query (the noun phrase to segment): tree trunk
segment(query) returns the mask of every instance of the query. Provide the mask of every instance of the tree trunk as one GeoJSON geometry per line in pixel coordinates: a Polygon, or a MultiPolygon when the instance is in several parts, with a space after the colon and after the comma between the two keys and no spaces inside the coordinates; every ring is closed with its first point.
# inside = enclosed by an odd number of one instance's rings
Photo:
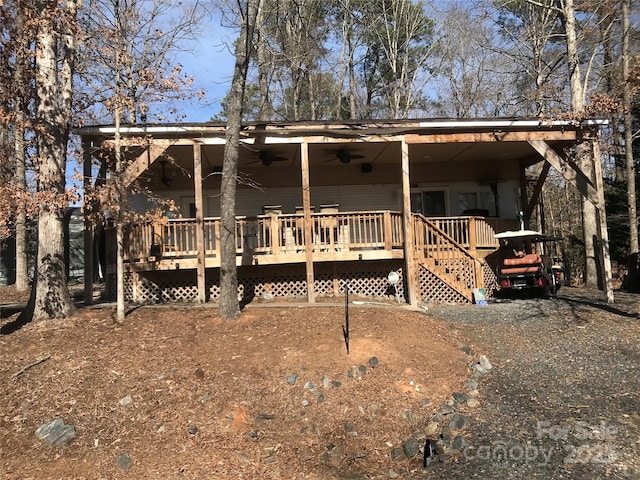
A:
{"type": "MultiPolygon", "coordinates": [[[[23,48],[18,48],[16,52],[15,83],[17,93],[15,97],[14,107],[15,113],[15,138],[14,143],[15,165],[15,183],[18,191],[27,193],[26,172],[25,140],[24,136],[25,130],[25,101],[24,103],[26,87],[25,57],[23,48]]],[[[28,271],[27,226],[27,218],[24,197],[19,202],[16,218],[16,271],[15,286],[17,291],[25,291],[29,288],[28,271]]],[[[17,39],[23,39],[25,34],[23,6],[19,6],[16,12],[16,35],[17,39]]]]}
{"type": "Polygon", "coordinates": [[[625,158],[627,185],[627,195],[629,226],[630,254],[638,253],[639,249],[638,230],[635,171],[635,165],[632,145],[633,141],[631,105],[631,86],[629,76],[629,38],[630,34],[629,15],[630,0],[622,0],[622,7],[623,40],[622,51],[623,100],[624,122],[625,148],[625,158]]]}
{"type": "Polygon", "coordinates": [[[259,120],[263,120],[267,121],[272,119],[273,109],[269,89],[269,78],[270,56],[268,50],[266,35],[264,33],[264,9],[260,8],[258,14],[256,30],[257,35],[256,42],[256,47],[258,70],[259,98],[260,104],[258,115],[259,120]]]}
{"type": "MultiPolygon", "coordinates": [[[[581,77],[579,65],[579,58],[577,44],[575,10],[573,0],[565,0],[563,4],[563,16],[566,38],[571,97],[572,112],[577,115],[584,110],[584,88],[581,77]]],[[[585,285],[590,286],[598,286],[598,264],[595,251],[594,238],[597,238],[597,214],[595,206],[583,197],[581,197],[582,212],[585,252],[585,285]]],[[[593,159],[586,144],[578,146],[576,153],[577,161],[588,178],[592,179],[592,161],[600,161],[600,159],[593,159]]]]}
{"type": "MultiPolygon", "coordinates": [[[[38,206],[38,250],[34,282],[30,302],[23,315],[34,320],[69,316],[75,309],[68,292],[64,254],[64,236],[63,221],[67,203],[65,192],[65,172],[71,116],[72,75],[74,55],[73,35],[68,32],[58,32],[56,28],[57,2],[37,2],[36,7],[40,15],[36,48],[36,74],[35,85],[38,99],[37,114],[40,125],[36,130],[38,153],[38,193],[43,197],[38,206]],[[62,46],[60,59],[57,55],[59,42],[62,46]]],[[[71,28],[71,21],[75,21],[75,3],[68,1],[66,7],[69,16],[62,23],[66,28],[71,28]]]]}
{"type": "Polygon", "coordinates": [[[260,0],[246,0],[246,10],[241,12],[242,20],[240,33],[236,46],[236,60],[229,98],[225,149],[221,183],[221,229],[220,233],[221,251],[220,282],[220,297],[219,306],[220,316],[227,321],[240,317],[240,307],[238,297],[238,286],[236,262],[235,207],[236,182],[240,142],[240,135],[246,80],[250,57],[249,53],[253,43],[253,33],[260,4],[260,0]]]}

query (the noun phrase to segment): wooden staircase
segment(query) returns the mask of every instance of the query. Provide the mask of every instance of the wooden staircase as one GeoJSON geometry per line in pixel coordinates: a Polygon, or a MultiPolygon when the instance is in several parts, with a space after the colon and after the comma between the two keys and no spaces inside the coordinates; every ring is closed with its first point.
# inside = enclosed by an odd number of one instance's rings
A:
{"type": "Polygon", "coordinates": [[[421,267],[426,269],[439,280],[463,297],[469,302],[473,302],[473,289],[483,285],[481,262],[474,257],[461,245],[429,219],[419,214],[413,214],[415,241],[414,250],[417,261],[421,267]]]}

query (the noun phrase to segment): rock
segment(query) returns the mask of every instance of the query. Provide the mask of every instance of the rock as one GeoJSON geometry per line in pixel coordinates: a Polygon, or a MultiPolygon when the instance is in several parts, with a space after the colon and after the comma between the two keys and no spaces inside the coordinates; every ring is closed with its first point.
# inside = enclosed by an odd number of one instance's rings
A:
{"type": "Polygon", "coordinates": [[[309,401],[305,399],[303,399],[302,402],[301,401],[303,407],[305,407],[309,406],[309,401]]]}
{"type": "Polygon", "coordinates": [[[426,425],[424,431],[427,436],[432,436],[437,432],[439,425],[437,422],[431,421],[426,425]]]}
{"type": "Polygon", "coordinates": [[[349,423],[345,423],[343,426],[344,430],[349,434],[355,432],[355,428],[354,428],[353,424],[349,423]]]}
{"type": "Polygon", "coordinates": [[[133,463],[133,462],[131,458],[128,453],[124,452],[118,454],[116,458],[116,462],[120,469],[124,470],[124,471],[128,470],[132,467],[133,463]]]}
{"type": "Polygon", "coordinates": [[[467,428],[471,424],[471,419],[467,416],[456,413],[451,416],[451,419],[448,425],[448,428],[453,431],[460,430],[467,428]]]}
{"type": "Polygon", "coordinates": [[[477,364],[473,364],[472,367],[471,367],[474,372],[474,374],[480,374],[481,376],[487,373],[487,370],[478,363],[477,364]]]}
{"type": "Polygon", "coordinates": [[[454,412],[455,412],[455,408],[452,406],[445,403],[439,408],[438,413],[440,413],[444,415],[450,414],[454,412]]]}
{"type": "Polygon", "coordinates": [[[452,445],[453,449],[458,450],[462,450],[466,447],[470,445],[469,444],[463,435],[459,435],[454,438],[452,445]]]}
{"type": "Polygon", "coordinates": [[[198,427],[196,426],[190,426],[187,431],[191,435],[195,435],[198,431],[198,427]]]}
{"type": "Polygon", "coordinates": [[[479,401],[477,398],[473,397],[467,400],[467,406],[471,408],[475,408],[479,405],[479,401]]]}
{"type": "Polygon", "coordinates": [[[276,463],[279,461],[278,457],[274,455],[271,455],[266,457],[261,461],[264,463],[276,463]]]}
{"type": "Polygon", "coordinates": [[[477,389],[478,385],[478,384],[477,380],[473,379],[469,379],[466,381],[466,385],[470,390],[474,390],[477,389]]]}
{"type": "Polygon", "coordinates": [[[407,421],[412,428],[413,428],[417,425],[417,421],[412,411],[408,410],[404,410],[402,413],[402,417],[407,421]]]}
{"type": "Polygon", "coordinates": [[[390,469],[388,472],[388,478],[392,480],[393,480],[399,477],[399,474],[394,471],[395,470],[390,469]]]}
{"type": "Polygon", "coordinates": [[[36,430],[35,434],[37,438],[52,446],[60,446],[65,445],[75,438],[76,434],[74,426],[72,425],[65,424],[62,419],[58,418],[42,425],[36,430]]]}
{"type": "Polygon", "coordinates": [[[236,457],[241,464],[247,466],[251,464],[251,459],[249,455],[243,452],[238,452],[236,456],[236,457]]]}
{"type": "Polygon", "coordinates": [[[437,442],[432,439],[427,439],[424,446],[423,461],[423,467],[425,468],[435,461],[437,458],[438,453],[437,452],[437,442]]]}
{"type": "Polygon", "coordinates": [[[362,376],[365,376],[367,373],[367,367],[363,365],[360,365],[358,368],[359,371],[362,376]]]}
{"type": "Polygon", "coordinates": [[[470,356],[473,356],[474,353],[472,348],[469,346],[465,346],[467,345],[463,346],[462,345],[461,349],[464,353],[470,356]]]}
{"type": "Polygon", "coordinates": [[[468,394],[471,397],[477,397],[479,395],[479,391],[477,389],[473,389],[469,391],[468,394]]]}
{"type": "Polygon", "coordinates": [[[432,416],[431,421],[436,423],[438,424],[443,422],[445,417],[444,416],[444,415],[440,413],[436,413],[436,414],[432,416]]]}
{"type": "Polygon", "coordinates": [[[332,381],[331,383],[331,387],[334,388],[340,388],[342,384],[338,381],[332,381]]]}
{"type": "Polygon", "coordinates": [[[329,387],[330,381],[328,377],[324,376],[323,375],[322,380],[323,388],[327,389],[329,387]]]}
{"type": "Polygon", "coordinates": [[[492,368],[492,366],[488,359],[485,355],[483,355],[479,357],[479,365],[486,371],[491,370],[492,368]]]}
{"type": "Polygon", "coordinates": [[[402,443],[402,448],[406,457],[409,458],[414,458],[418,453],[420,448],[421,442],[414,438],[410,438],[402,443]]]}
{"type": "Polygon", "coordinates": [[[196,378],[201,380],[204,379],[205,375],[205,373],[203,369],[199,367],[195,370],[194,374],[196,378]]]}
{"type": "Polygon", "coordinates": [[[401,462],[405,460],[406,458],[403,447],[396,447],[391,450],[391,456],[393,460],[397,462],[401,462]]]}
{"type": "Polygon", "coordinates": [[[469,396],[465,393],[461,392],[454,392],[453,395],[454,401],[459,404],[465,403],[467,401],[468,397],[469,396]]]}
{"type": "Polygon", "coordinates": [[[379,365],[379,361],[377,357],[374,356],[370,358],[368,362],[369,366],[373,367],[377,367],[379,365]]]}
{"type": "Polygon", "coordinates": [[[202,403],[206,403],[210,398],[209,394],[205,394],[200,398],[200,402],[202,403]]]}
{"type": "Polygon", "coordinates": [[[325,399],[325,396],[323,394],[319,394],[317,398],[317,403],[319,404],[324,403],[325,399]]]}
{"type": "Polygon", "coordinates": [[[125,406],[131,404],[133,401],[131,396],[127,395],[119,400],[119,404],[123,406],[125,406]]]}
{"type": "Polygon", "coordinates": [[[294,385],[296,382],[298,378],[298,375],[296,374],[291,374],[287,376],[286,379],[287,384],[292,385],[294,385]]]}
{"type": "Polygon", "coordinates": [[[344,445],[340,445],[336,446],[331,444],[326,447],[325,451],[322,456],[322,461],[326,464],[332,467],[336,468],[340,466],[343,460],[343,458],[346,452],[346,448],[344,445]]]}
{"type": "Polygon", "coordinates": [[[427,406],[431,404],[432,403],[430,399],[428,398],[422,398],[421,403],[423,406],[427,406]]]}
{"type": "Polygon", "coordinates": [[[307,381],[304,386],[304,388],[310,390],[311,392],[315,392],[316,390],[316,389],[311,381],[307,381]]]}

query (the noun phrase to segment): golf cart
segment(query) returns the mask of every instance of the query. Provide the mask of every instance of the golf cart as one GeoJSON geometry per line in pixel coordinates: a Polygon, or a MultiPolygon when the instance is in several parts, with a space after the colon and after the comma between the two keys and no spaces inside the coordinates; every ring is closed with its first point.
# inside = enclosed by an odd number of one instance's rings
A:
{"type": "Polygon", "coordinates": [[[560,287],[563,268],[551,261],[550,251],[553,243],[562,240],[557,237],[550,237],[531,230],[520,230],[516,231],[508,231],[497,234],[494,237],[500,241],[499,260],[497,271],[497,277],[500,293],[504,295],[529,292],[545,298],[556,293],[560,287]]]}

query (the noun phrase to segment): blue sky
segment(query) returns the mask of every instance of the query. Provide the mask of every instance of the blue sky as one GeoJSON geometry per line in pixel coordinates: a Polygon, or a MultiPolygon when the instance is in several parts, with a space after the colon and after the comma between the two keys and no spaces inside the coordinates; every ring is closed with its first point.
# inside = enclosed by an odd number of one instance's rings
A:
{"type": "Polygon", "coordinates": [[[213,18],[206,25],[202,25],[200,38],[191,44],[192,52],[186,52],[179,55],[176,60],[183,66],[183,72],[194,76],[194,88],[206,90],[207,98],[204,102],[195,101],[182,103],[186,117],[183,121],[190,122],[205,122],[220,111],[219,103],[228,92],[233,72],[234,58],[230,49],[236,34],[233,29],[221,27],[219,18],[213,18]]]}

